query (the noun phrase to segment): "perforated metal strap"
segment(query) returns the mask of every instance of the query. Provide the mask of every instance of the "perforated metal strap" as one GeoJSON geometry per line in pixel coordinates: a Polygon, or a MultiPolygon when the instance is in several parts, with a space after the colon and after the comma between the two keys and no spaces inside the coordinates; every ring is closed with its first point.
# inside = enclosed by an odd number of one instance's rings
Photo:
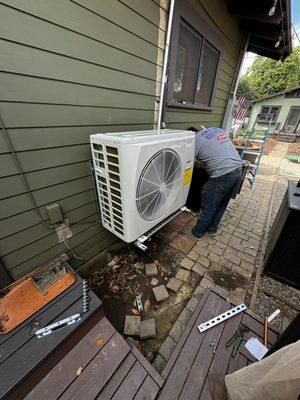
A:
{"type": "Polygon", "coordinates": [[[198,328],[201,333],[211,328],[241,312],[247,309],[246,305],[243,303],[239,305],[205,322],[201,323],[198,327],[198,328]]]}

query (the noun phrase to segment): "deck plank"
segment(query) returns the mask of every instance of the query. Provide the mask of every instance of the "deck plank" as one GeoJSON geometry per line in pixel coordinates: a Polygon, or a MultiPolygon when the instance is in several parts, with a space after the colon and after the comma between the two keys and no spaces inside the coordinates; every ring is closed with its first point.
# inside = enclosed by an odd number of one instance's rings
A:
{"type": "Polygon", "coordinates": [[[204,321],[210,319],[212,315],[216,315],[216,310],[220,301],[220,297],[211,291],[205,305],[200,312],[191,332],[182,348],[172,369],[171,373],[165,383],[160,396],[160,400],[167,400],[171,399],[173,400],[177,399],[181,391],[191,367],[192,367],[195,358],[204,339],[205,335],[199,333],[197,326],[204,321]]]}
{"type": "MultiPolygon", "coordinates": [[[[226,344],[231,337],[232,337],[233,333],[238,327],[242,319],[242,313],[233,318],[230,319],[225,322],[225,326],[218,344],[217,351],[213,359],[208,373],[226,374],[228,364],[230,360],[232,347],[227,348],[226,344]]],[[[209,383],[207,377],[199,400],[212,400],[211,393],[209,387],[209,383]]]]}
{"type": "MultiPolygon", "coordinates": [[[[214,356],[213,351],[213,347],[209,346],[210,341],[218,344],[223,330],[225,325],[219,324],[213,329],[211,329],[206,332],[201,334],[198,331],[198,334],[204,336],[202,343],[198,351],[198,353],[190,370],[188,376],[184,385],[179,399],[182,400],[198,399],[201,394],[210,366],[214,356]],[[195,386],[195,381],[197,383],[195,386]]],[[[218,315],[226,311],[230,308],[229,304],[220,299],[217,307],[214,314],[218,315]]]]}
{"type": "Polygon", "coordinates": [[[129,353],[125,360],[123,362],[118,368],[111,379],[109,380],[101,392],[97,397],[97,400],[110,400],[115,393],[118,389],[136,361],[136,360],[132,353],[129,353]]]}
{"type": "Polygon", "coordinates": [[[77,273],[66,264],[67,268],[71,270],[75,278],[75,282],[68,288],[48,303],[42,308],[32,315],[18,326],[11,331],[5,334],[0,334],[0,346],[5,342],[9,340],[10,341],[12,336],[16,335],[18,332],[23,330],[25,333],[28,329],[28,326],[38,320],[42,324],[47,321],[42,321],[42,315],[47,313],[55,304],[55,308],[67,294],[72,291],[78,286],[82,286],[82,280],[77,273]]]}
{"type": "Polygon", "coordinates": [[[64,392],[60,398],[62,400],[83,400],[94,400],[112,376],[118,367],[129,353],[130,349],[128,345],[119,333],[115,333],[113,337],[108,342],[75,380],[68,389],[64,392]]]}
{"type": "Polygon", "coordinates": [[[20,349],[27,342],[33,339],[32,329],[35,321],[39,323],[41,327],[47,326],[55,320],[60,319],[59,316],[63,313],[65,309],[69,307],[77,301],[82,295],[82,285],[77,281],[63,295],[59,296],[59,300],[55,299],[36,313],[22,324],[7,334],[3,335],[0,335],[0,340],[2,339],[0,346],[0,364],[4,362],[9,357],[20,349]]]}
{"type": "MultiPolygon", "coordinates": [[[[261,322],[251,316],[247,313],[243,313],[243,317],[242,322],[243,323],[249,326],[249,327],[256,337],[263,339],[264,335],[264,325],[263,321],[261,322]]],[[[274,331],[271,326],[268,330],[268,344],[270,345],[274,343],[277,339],[278,336],[276,331],[274,331]]]]}
{"type": "MultiPolygon", "coordinates": [[[[246,340],[250,337],[255,336],[261,339],[263,332],[263,320],[256,316],[246,312],[237,315],[201,334],[197,328],[199,324],[221,313],[234,306],[228,302],[223,294],[213,290],[207,290],[204,294],[195,311],[188,326],[185,330],[174,351],[163,373],[166,380],[158,400],[212,400],[211,392],[209,388],[208,375],[212,372],[222,374],[231,373],[246,366],[253,361],[255,361],[245,347],[246,340]],[[246,333],[242,344],[235,358],[231,358],[232,346],[226,347],[227,342],[238,328],[241,322],[246,324],[250,327],[250,332],[246,333]],[[217,343],[217,349],[214,355],[212,347],[208,345],[211,341],[217,343]]],[[[277,337],[276,331],[270,328],[269,342],[273,343],[277,337]]]]}
{"type": "Polygon", "coordinates": [[[154,400],[156,397],[159,391],[159,387],[153,379],[148,375],[146,379],[144,381],[142,385],[137,393],[134,398],[134,400],[154,400]]]}
{"type": "Polygon", "coordinates": [[[160,375],[154,368],[150,363],[145,363],[145,359],[141,352],[135,347],[134,346],[131,350],[134,355],[136,358],[146,370],[148,374],[149,374],[159,387],[162,387],[164,383],[164,381],[162,377],[160,375]]]}
{"type": "Polygon", "coordinates": [[[230,360],[226,374],[227,375],[232,373],[246,366],[247,366],[248,363],[247,358],[242,355],[243,354],[238,353],[235,358],[231,358],[230,360]]]}
{"type": "Polygon", "coordinates": [[[140,388],[147,375],[146,371],[140,363],[136,361],[132,368],[112,398],[112,400],[132,400],[140,388]]]}
{"type": "Polygon", "coordinates": [[[50,376],[49,374],[30,392],[26,398],[26,400],[40,400],[43,396],[47,396],[47,400],[54,400],[58,398],[61,393],[65,391],[77,377],[76,373],[79,368],[85,368],[93,357],[103,349],[95,344],[95,340],[99,338],[103,339],[105,343],[109,341],[111,337],[115,334],[115,330],[106,318],[102,318],[100,322],[92,328],[88,335],[85,336],[52,370],[50,376]]]}
{"type": "Polygon", "coordinates": [[[171,371],[179,355],[181,350],[187,339],[197,319],[203,308],[206,303],[209,293],[208,289],[203,295],[200,300],[194,312],[193,313],[191,318],[183,332],[170,358],[161,374],[162,378],[165,380],[171,371]]]}
{"type": "MultiPolygon", "coordinates": [[[[29,378],[55,351],[59,347],[79,329],[99,308],[100,301],[91,291],[90,296],[90,304],[89,311],[83,315],[81,321],[40,339],[38,339],[34,336],[21,347],[19,351],[13,353],[6,359],[4,363],[0,364],[0,375],[2,378],[0,381],[0,398],[6,395],[17,388],[22,388],[23,382],[24,380],[29,378]]],[[[82,301],[81,298],[76,300],[73,304],[64,310],[55,320],[59,320],[79,312],[82,307],[82,301]]]]}

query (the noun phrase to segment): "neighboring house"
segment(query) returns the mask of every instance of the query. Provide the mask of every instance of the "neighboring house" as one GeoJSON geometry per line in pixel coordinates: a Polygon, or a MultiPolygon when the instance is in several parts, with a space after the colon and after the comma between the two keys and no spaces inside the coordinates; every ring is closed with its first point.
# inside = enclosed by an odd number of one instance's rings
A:
{"type": "MultiPolygon", "coordinates": [[[[100,225],[89,165],[90,157],[89,135],[99,132],[151,129],[156,125],[169,7],[169,0],[0,0],[0,72],[1,92],[0,113],[12,144],[10,147],[0,130],[0,163],[1,185],[0,216],[0,254],[2,263],[13,279],[17,279],[66,250],[72,259],[72,265],[77,268],[108,247],[116,239],[100,225]],[[42,223],[36,211],[40,212],[43,219],[47,220],[45,205],[59,203],[64,218],[68,220],[73,236],[67,241],[79,257],[75,259],[64,243],[59,243],[56,231],[42,223]],[[25,186],[14,156],[16,156],[28,182],[32,199],[25,186]]],[[[243,55],[247,50],[276,59],[284,58],[291,52],[290,15],[290,0],[282,0],[273,15],[269,16],[269,10],[273,3],[268,0],[245,2],[238,0],[176,0],[170,48],[169,72],[164,118],[167,127],[185,129],[191,126],[222,126],[231,110],[226,106],[234,91],[243,55]],[[282,34],[282,28],[286,34],[277,49],[274,45],[282,34]]]]}
{"type": "Polygon", "coordinates": [[[251,112],[249,124],[249,128],[250,130],[257,119],[257,128],[263,128],[269,126],[270,114],[272,117],[272,121],[270,127],[270,133],[274,133],[282,137],[290,138],[292,141],[300,138],[300,86],[295,88],[272,94],[253,101],[254,104],[251,112]]]}

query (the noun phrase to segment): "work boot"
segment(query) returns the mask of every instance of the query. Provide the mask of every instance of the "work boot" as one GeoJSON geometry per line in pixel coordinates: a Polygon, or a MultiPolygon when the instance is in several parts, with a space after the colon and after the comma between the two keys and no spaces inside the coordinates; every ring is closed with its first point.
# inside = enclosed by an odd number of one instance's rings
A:
{"type": "Polygon", "coordinates": [[[188,227],[184,228],[183,228],[181,233],[184,235],[189,237],[195,240],[201,240],[203,236],[203,234],[202,234],[199,236],[195,236],[193,233],[193,232],[192,228],[188,227]]]}
{"type": "Polygon", "coordinates": [[[229,400],[225,383],[225,375],[210,373],[208,376],[210,390],[213,398],[213,400],[229,400]]]}
{"type": "Polygon", "coordinates": [[[218,235],[218,231],[213,231],[207,230],[208,235],[212,237],[214,237],[218,235]]]}

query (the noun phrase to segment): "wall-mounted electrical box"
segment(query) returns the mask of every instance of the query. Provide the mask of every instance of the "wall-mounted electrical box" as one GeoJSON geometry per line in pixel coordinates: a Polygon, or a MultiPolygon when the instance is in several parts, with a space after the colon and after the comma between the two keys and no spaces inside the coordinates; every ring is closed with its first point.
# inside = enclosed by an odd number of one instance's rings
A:
{"type": "Polygon", "coordinates": [[[63,219],[63,218],[60,206],[56,203],[46,206],[46,208],[49,219],[52,224],[56,224],[64,220],[63,219]]]}

